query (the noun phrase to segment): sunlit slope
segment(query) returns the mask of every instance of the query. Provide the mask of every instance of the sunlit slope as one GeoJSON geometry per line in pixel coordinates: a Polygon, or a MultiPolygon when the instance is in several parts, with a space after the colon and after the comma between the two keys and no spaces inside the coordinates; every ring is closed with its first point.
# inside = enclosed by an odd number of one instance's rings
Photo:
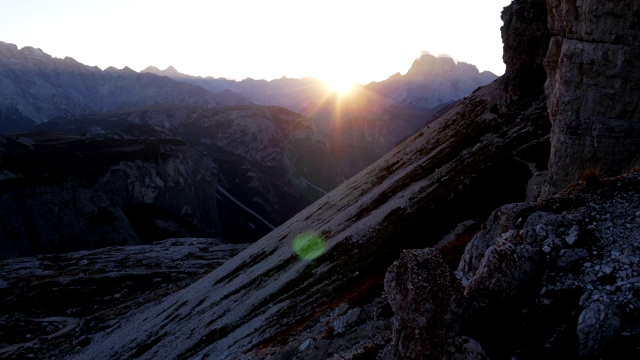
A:
{"type": "Polygon", "coordinates": [[[503,82],[499,80],[477,91],[428,127],[422,130],[384,157],[304,210],[197,283],[126,319],[112,329],[95,337],[89,346],[76,354],[78,358],[120,358],[134,356],[145,358],[188,358],[206,355],[217,359],[237,358],[239,354],[287,344],[294,346],[305,339],[295,337],[295,332],[319,315],[346,301],[356,301],[359,296],[376,296],[387,268],[403,249],[433,245],[461,221],[486,217],[497,205],[524,200],[526,187],[536,163],[545,163],[541,159],[548,157],[548,144],[545,139],[549,125],[544,103],[540,101],[523,101],[504,110],[499,103],[503,82]],[[298,235],[311,232],[320,237],[325,246],[320,256],[312,260],[300,258],[291,245],[298,235]]]}

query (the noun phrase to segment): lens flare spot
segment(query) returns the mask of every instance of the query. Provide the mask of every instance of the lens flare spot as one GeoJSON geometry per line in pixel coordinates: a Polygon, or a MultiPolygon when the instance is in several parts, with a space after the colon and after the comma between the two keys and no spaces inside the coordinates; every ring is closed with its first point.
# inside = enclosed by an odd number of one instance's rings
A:
{"type": "Polygon", "coordinates": [[[297,235],[293,242],[293,249],[296,254],[301,258],[307,260],[312,260],[320,256],[325,250],[325,242],[319,234],[312,232],[308,232],[297,235]]]}

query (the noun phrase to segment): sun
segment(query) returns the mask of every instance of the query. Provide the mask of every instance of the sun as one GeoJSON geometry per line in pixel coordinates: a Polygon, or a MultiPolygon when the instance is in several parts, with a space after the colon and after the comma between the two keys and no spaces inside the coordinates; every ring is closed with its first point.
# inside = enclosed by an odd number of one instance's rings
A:
{"type": "Polygon", "coordinates": [[[355,83],[345,78],[339,77],[335,77],[333,78],[325,78],[324,81],[330,89],[331,91],[335,92],[339,95],[342,95],[350,91],[354,87],[355,83]]]}

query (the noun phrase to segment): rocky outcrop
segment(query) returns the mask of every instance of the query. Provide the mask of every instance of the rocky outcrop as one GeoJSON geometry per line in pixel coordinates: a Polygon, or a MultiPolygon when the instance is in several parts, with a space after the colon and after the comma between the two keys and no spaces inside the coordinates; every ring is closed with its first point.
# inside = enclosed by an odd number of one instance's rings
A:
{"type": "Polygon", "coordinates": [[[129,245],[176,236],[208,236],[218,233],[220,229],[216,205],[216,186],[219,175],[213,163],[180,140],[173,138],[158,137],[132,140],[119,138],[95,139],[48,133],[31,133],[0,138],[0,211],[3,220],[0,224],[0,259],[46,253],[55,253],[114,245],[129,245]]]}
{"type": "Polygon", "coordinates": [[[595,186],[580,185],[538,204],[509,205],[496,211],[484,230],[473,239],[460,264],[458,274],[465,286],[465,295],[473,304],[466,323],[466,334],[478,340],[489,350],[489,358],[508,358],[517,353],[550,358],[633,358],[640,355],[636,345],[640,338],[639,321],[636,310],[640,304],[637,296],[640,272],[637,265],[640,254],[637,243],[639,214],[636,205],[640,195],[637,190],[640,179],[640,171],[625,176],[604,181],[595,186]],[[491,319],[494,331],[488,331],[482,322],[491,319]],[[506,331],[517,331],[518,337],[510,336],[505,342],[506,331]]]}
{"type": "MultiPolygon", "coordinates": [[[[54,58],[39,49],[28,47],[19,49],[13,44],[0,42],[0,114],[9,109],[19,109],[20,115],[38,123],[57,117],[78,115],[155,104],[195,104],[209,107],[251,103],[248,99],[230,92],[215,94],[200,87],[174,81],[168,78],[151,74],[140,74],[127,68],[121,70],[110,68],[103,71],[95,67],[86,66],[68,57],[64,59],[54,58]]],[[[4,133],[13,130],[12,123],[3,128],[4,133]]]]}
{"type": "Polygon", "coordinates": [[[400,258],[389,267],[385,280],[385,290],[388,296],[388,300],[394,313],[394,336],[392,344],[387,350],[386,358],[411,359],[431,359],[440,357],[450,341],[456,337],[466,305],[461,286],[451,270],[447,267],[439,253],[435,249],[429,248],[421,250],[406,250],[401,253],[400,258]]]}
{"type": "Polygon", "coordinates": [[[629,174],[592,184],[577,184],[565,191],[538,203],[509,204],[497,209],[467,247],[454,276],[435,249],[406,250],[387,272],[384,286],[394,315],[394,338],[385,351],[385,359],[430,359],[466,355],[476,359],[549,358],[588,359],[635,358],[640,355],[637,344],[640,339],[640,318],[637,312],[640,301],[637,295],[640,290],[640,247],[637,240],[640,236],[640,212],[636,209],[640,197],[640,169],[629,174]],[[467,347],[457,348],[451,344],[466,339],[475,351],[474,356],[467,347]]]}
{"type": "Polygon", "coordinates": [[[44,358],[61,357],[76,347],[88,342],[94,333],[113,326],[121,316],[187,286],[246,248],[244,244],[231,245],[220,240],[207,238],[183,238],[166,240],[148,245],[118,247],[0,261],[0,301],[2,305],[0,309],[0,356],[4,359],[44,358]]]}
{"type": "Polygon", "coordinates": [[[549,26],[553,36],[545,62],[548,80],[545,86],[548,97],[548,107],[553,126],[551,134],[553,146],[550,161],[550,175],[546,192],[551,193],[562,190],[565,186],[586,176],[607,176],[614,175],[637,164],[640,153],[640,86],[640,66],[637,60],[640,56],[640,4],[636,1],[599,2],[593,1],[570,1],[548,0],[549,26]]]}

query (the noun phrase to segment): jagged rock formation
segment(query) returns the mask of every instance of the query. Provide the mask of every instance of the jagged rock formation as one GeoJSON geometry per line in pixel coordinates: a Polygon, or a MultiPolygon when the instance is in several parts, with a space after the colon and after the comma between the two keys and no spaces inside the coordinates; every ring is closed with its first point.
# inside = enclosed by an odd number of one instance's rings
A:
{"type": "Polygon", "coordinates": [[[501,31],[503,42],[503,61],[507,66],[507,70],[503,76],[503,106],[514,104],[529,98],[538,98],[541,94],[540,90],[544,84],[547,77],[543,64],[549,44],[550,34],[547,24],[548,13],[544,1],[532,0],[528,1],[513,1],[509,6],[504,8],[501,17],[503,24],[501,31]]]}
{"type": "Polygon", "coordinates": [[[551,154],[549,184],[545,190],[549,193],[557,191],[589,174],[608,176],[613,175],[638,164],[640,151],[640,86],[640,66],[637,60],[640,56],[640,4],[636,1],[601,2],[587,1],[565,1],[555,0],[546,2],[549,8],[549,26],[553,36],[545,63],[545,67],[549,75],[546,87],[550,115],[553,126],[551,134],[554,147],[551,154]]]}
{"type": "Polygon", "coordinates": [[[219,233],[220,229],[215,197],[219,175],[215,164],[179,139],[167,137],[161,132],[152,139],[96,139],[46,133],[34,133],[1,137],[0,142],[0,210],[2,221],[0,225],[0,258],[62,252],[115,245],[129,245],[176,236],[209,236],[219,233]]]}
{"type": "MultiPolygon", "coordinates": [[[[82,64],[69,57],[62,59],[54,58],[39,49],[28,47],[19,49],[13,44],[0,42],[0,109],[5,109],[1,112],[0,124],[12,120],[4,116],[6,109],[19,109],[20,115],[38,123],[57,117],[78,115],[145,105],[169,103],[194,104],[205,106],[219,106],[251,103],[248,99],[230,92],[216,94],[199,87],[174,81],[168,78],[151,74],[140,74],[128,68],[120,70],[111,67],[103,71],[95,67],[90,67],[82,64]]],[[[16,130],[11,127],[0,129],[5,131],[16,130]]]]}
{"type": "Polygon", "coordinates": [[[63,355],[67,351],[61,343],[71,347],[80,346],[88,340],[88,336],[111,326],[124,314],[187,286],[247,247],[243,244],[232,245],[216,239],[182,238],[165,240],[154,244],[122,247],[114,247],[63,254],[42,256],[5,261],[0,261],[0,271],[3,275],[0,281],[0,340],[0,356],[4,359],[44,358],[63,355]],[[69,335],[73,335],[73,343],[68,342],[69,335]]]}
{"type": "Polygon", "coordinates": [[[428,359],[441,357],[443,349],[456,338],[466,306],[462,288],[453,273],[449,270],[438,251],[432,248],[420,250],[406,250],[402,252],[399,259],[391,265],[385,278],[385,290],[388,295],[388,300],[394,313],[394,331],[393,346],[388,347],[386,357],[391,358],[398,356],[403,359],[410,359],[421,358],[428,359]]]}

